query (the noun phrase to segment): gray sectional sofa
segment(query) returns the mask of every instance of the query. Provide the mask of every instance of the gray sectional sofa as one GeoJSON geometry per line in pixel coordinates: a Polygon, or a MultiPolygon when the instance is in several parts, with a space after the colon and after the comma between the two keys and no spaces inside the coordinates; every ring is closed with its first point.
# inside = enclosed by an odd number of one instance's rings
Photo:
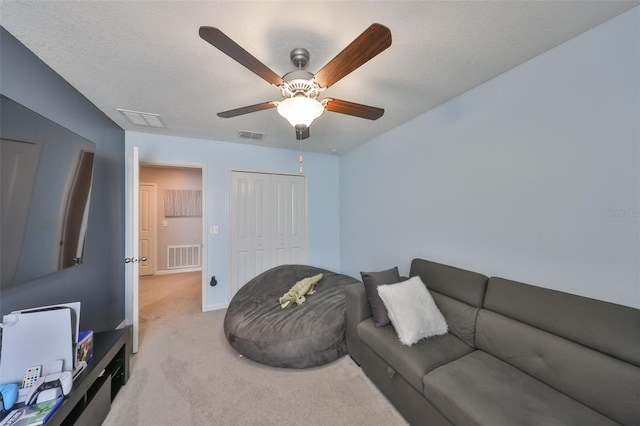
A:
{"type": "Polygon", "coordinates": [[[373,382],[410,423],[416,425],[579,425],[640,424],[640,310],[494,277],[420,259],[413,259],[409,276],[419,276],[426,285],[448,324],[449,333],[422,340],[410,347],[400,343],[392,325],[375,328],[363,283],[346,286],[346,339],[348,352],[373,382]]]}

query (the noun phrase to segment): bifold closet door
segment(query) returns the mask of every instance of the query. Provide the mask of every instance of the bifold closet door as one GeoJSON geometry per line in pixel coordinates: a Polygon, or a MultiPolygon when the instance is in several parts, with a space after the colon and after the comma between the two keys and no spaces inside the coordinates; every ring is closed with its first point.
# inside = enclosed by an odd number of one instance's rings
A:
{"type": "Polygon", "coordinates": [[[307,221],[305,179],[301,176],[294,176],[233,171],[231,179],[230,198],[230,250],[231,254],[230,271],[231,296],[252,278],[276,265],[291,263],[307,263],[306,225],[307,221]]]}
{"type": "Polygon", "coordinates": [[[270,176],[256,173],[232,172],[230,208],[231,268],[230,274],[232,295],[249,280],[255,276],[257,271],[265,270],[271,267],[270,244],[269,236],[270,230],[270,176]]]}

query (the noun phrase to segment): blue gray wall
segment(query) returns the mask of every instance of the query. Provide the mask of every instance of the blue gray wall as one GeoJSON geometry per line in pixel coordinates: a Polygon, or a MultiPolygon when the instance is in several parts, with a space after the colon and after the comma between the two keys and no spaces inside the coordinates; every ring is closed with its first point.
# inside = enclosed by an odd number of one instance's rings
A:
{"type": "Polygon", "coordinates": [[[356,276],[362,270],[377,270],[397,266],[407,275],[411,258],[420,257],[507,278],[640,308],[640,123],[640,7],[635,8],[537,57],[379,137],[341,156],[341,263],[343,272],[356,276]]]}
{"type": "Polygon", "coordinates": [[[124,270],[124,132],[75,89],[52,70],[2,27],[0,37],[0,93],[72,131],[96,143],[96,154],[84,264],[61,271],[2,292],[0,296],[0,310],[2,314],[13,310],[74,301],[80,301],[82,305],[81,318],[81,329],[105,330],[114,328],[125,319],[124,270]]]}

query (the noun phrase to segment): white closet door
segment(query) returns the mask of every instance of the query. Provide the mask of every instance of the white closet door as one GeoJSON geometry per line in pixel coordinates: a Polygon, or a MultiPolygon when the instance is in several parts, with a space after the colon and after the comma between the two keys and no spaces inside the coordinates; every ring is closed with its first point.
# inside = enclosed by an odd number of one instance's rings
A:
{"type": "Polygon", "coordinates": [[[231,205],[230,225],[232,254],[231,259],[231,289],[233,295],[240,287],[242,282],[246,282],[253,273],[252,239],[253,231],[252,220],[254,208],[253,204],[252,183],[252,175],[245,173],[234,173],[232,175],[230,206],[231,205]]]}
{"type": "Polygon", "coordinates": [[[254,173],[232,172],[230,210],[231,266],[230,276],[232,296],[243,285],[256,275],[272,266],[271,261],[269,237],[270,231],[270,190],[269,175],[254,173]]]}
{"type": "Polygon", "coordinates": [[[230,269],[231,297],[252,278],[276,265],[291,263],[307,263],[306,234],[306,194],[304,177],[243,172],[232,172],[230,194],[230,269]]]}
{"type": "Polygon", "coordinates": [[[305,179],[300,176],[273,175],[271,179],[272,193],[272,211],[274,215],[272,219],[272,253],[274,265],[291,264],[307,264],[307,251],[306,232],[307,224],[305,179]]]}
{"type": "MultiPolygon", "coordinates": [[[[273,265],[269,251],[270,225],[270,190],[269,175],[255,173],[252,177],[250,188],[252,194],[253,208],[253,213],[251,219],[253,226],[252,239],[251,244],[253,256],[253,262],[251,275],[249,279],[272,267],[273,265]]],[[[240,283],[243,285],[246,281],[240,283]]]]}

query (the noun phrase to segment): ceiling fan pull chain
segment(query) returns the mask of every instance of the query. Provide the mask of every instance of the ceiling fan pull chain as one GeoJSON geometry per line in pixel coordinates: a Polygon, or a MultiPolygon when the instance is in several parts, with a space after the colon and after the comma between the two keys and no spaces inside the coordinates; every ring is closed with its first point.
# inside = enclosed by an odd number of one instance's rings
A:
{"type": "Polygon", "coordinates": [[[299,174],[302,175],[303,175],[303,157],[301,151],[301,146],[302,142],[300,139],[299,146],[299,174]]]}

